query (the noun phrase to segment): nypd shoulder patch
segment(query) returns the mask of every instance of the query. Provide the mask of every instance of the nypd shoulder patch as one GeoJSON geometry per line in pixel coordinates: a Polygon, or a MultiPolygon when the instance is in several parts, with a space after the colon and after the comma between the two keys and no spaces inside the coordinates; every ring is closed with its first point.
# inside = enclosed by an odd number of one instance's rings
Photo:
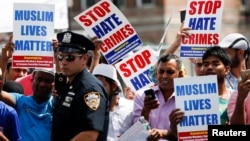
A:
{"type": "Polygon", "coordinates": [[[100,102],[100,93],[98,92],[88,92],[90,93],[86,93],[84,96],[84,101],[89,108],[95,111],[96,110],[99,108],[100,102]]]}

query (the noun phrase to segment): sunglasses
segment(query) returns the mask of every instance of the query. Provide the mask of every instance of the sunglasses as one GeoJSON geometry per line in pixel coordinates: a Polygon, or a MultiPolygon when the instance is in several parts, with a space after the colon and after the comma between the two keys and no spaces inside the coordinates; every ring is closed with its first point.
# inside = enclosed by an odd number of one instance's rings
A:
{"type": "Polygon", "coordinates": [[[69,62],[73,62],[74,61],[76,57],[82,57],[82,55],[74,55],[70,54],[66,55],[59,55],[61,54],[57,55],[57,59],[60,61],[62,61],[65,57],[65,60],[69,62]]]}
{"type": "Polygon", "coordinates": [[[160,74],[164,74],[166,71],[166,73],[172,75],[170,74],[174,74],[176,72],[173,70],[159,70],[158,73],[160,74]]]}

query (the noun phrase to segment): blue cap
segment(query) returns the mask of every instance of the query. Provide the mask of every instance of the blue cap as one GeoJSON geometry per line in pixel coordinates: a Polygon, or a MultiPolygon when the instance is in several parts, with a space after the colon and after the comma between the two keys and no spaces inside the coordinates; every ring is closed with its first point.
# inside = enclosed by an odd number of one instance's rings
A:
{"type": "Polygon", "coordinates": [[[89,49],[90,50],[94,50],[95,48],[94,43],[90,40],[84,36],[70,31],[66,31],[57,34],[57,39],[59,43],[58,50],[60,52],[72,52],[83,53],[87,53],[89,49]]]}

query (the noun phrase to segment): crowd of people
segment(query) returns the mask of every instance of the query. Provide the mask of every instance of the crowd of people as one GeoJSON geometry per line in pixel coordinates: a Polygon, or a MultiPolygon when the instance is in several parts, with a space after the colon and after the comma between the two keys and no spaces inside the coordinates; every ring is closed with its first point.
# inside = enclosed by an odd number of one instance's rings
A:
{"type": "MultiPolygon", "coordinates": [[[[103,57],[100,50],[101,41],[96,38],[90,39],[82,35],[69,31],[61,32],[57,34],[57,39],[52,40],[54,51],[55,61],[55,65],[53,69],[38,68],[12,68],[12,56],[14,49],[13,37],[11,36],[8,42],[2,50],[2,55],[0,59],[0,63],[2,74],[0,101],[0,140],[7,141],[42,141],[46,140],[57,141],[106,141],[114,141],[118,139],[135,123],[143,116],[148,121],[150,128],[147,141],[169,140],[178,140],[177,130],[177,126],[183,119],[186,112],[176,108],[175,98],[174,79],[185,77],[185,72],[181,57],[174,54],[176,50],[181,44],[181,38],[188,37],[190,28],[182,27],[177,34],[176,39],[172,44],[159,58],[150,75],[156,84],[147,89],[152,89],[157,98],[154,98],[150,95],[146,95],[144,90],[135,92],[130,87],[121,85],[121,80],[114,65],[108,64],[103,57]],[[66,77],[67,81],[60,89],[55,89],[57,84],[55,74],[60,72],[66,77]]],[[[250,68],[248,65],[250,50],[249,43],[246,37],[238,33],[231,33],[223,38],[219,44],[208,48],[201,58],[190,58],[194,66],[195,73],[197,77],[207,75],[217,75],[220,118],[222,125],[244,124],[250,124],[250,98],[249,94],[250,90],[250,79],[241,78],[241,71],[250,68]]]]}

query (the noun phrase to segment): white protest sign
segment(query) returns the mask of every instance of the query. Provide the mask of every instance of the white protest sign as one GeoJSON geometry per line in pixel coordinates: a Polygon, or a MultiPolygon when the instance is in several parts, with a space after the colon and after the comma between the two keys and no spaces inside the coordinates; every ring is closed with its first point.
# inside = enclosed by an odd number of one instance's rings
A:
{"type": "Polygon", "coordinates": [[[208,139],[207,129],[208,131],[208,125],[216,125],[220,124],[219,100],[217,79],[217,75],[210,75],[208,76],[191,77],[185,78],[175,78],[174,83],[176,102],[176,108],[180,108],[181,110],[185,112],[185,116],[183,120],[177,125],[178,131],[178,136],[180,141],[191,139],[208,139]]]}
{"type": "Polygon", "coordinates": [[[158,59],[157,53],[149,47],[145,47],[143,48],[132,55],[127,57],[121,61],[116,64],[115,65],[116,68],[118,72],[127,86],[129,86],[133,91],[137,91],[141,89],[149,87],[153,85],[155,85],[154,84],[150,78],[149,75],[149,70],[151,66],[157,62],[157,57],[158,59]]]}
{"type": "Polygon", "coordinates": [[[15,44],[15,50],[13,54],[13,58],[12,65],[14,67],[24,67],[39,68],[37,67],[44,68],[53,68],[53,62],[54,56],[52,43],[52,39],[54,32],[54,5],[44,4],[36,4],[18,3],[14,3],[14,7],[13,28],[14,29],[13,36],[13,40],[15,44]]]}
{"type": "Polygon", "coordinates": [[[184,57],[193,58],[202,57],[207,47],[209,47],[213,45],[217,45],[219,42],[219,38],[221,27],[222,16],[224,4],[224,0],[188,0],[186,11],[185,19],[184,23],[184,27],[190,27],[192,30],[189,31],[190,35],[189,37],[182,38],[181,43],[180,53],[180,57],[184,57]]]}
{"type": "Polygon", "coordinates": [[[13,5],[15,2],[22,3],[32,3],[47,4],[51,4],[55,5],[55,19],[54,24],[55,29],[66,29],[69,27],[68,20],[68,16],[67,1],[65,0],[2,0],[0,3],[0,21],[3,21],[1,22],[0,23],[0,33],[9,32],[13,32],[13,5]]]}
{"type": "Polygon", "coordinates": [[[109,64],[113,64],[119,60],[127,54],[136,48],[142,45],[142,41],[141,40],[132,26],[120,10],[109,0],[102,0],[91,7],[85,11],[81,13],[74,18],[84,29],[88,33],[91,38],[96,37],[104,42],[104,45],[101,46],[101,51],[103,55],[109,64]]]}

